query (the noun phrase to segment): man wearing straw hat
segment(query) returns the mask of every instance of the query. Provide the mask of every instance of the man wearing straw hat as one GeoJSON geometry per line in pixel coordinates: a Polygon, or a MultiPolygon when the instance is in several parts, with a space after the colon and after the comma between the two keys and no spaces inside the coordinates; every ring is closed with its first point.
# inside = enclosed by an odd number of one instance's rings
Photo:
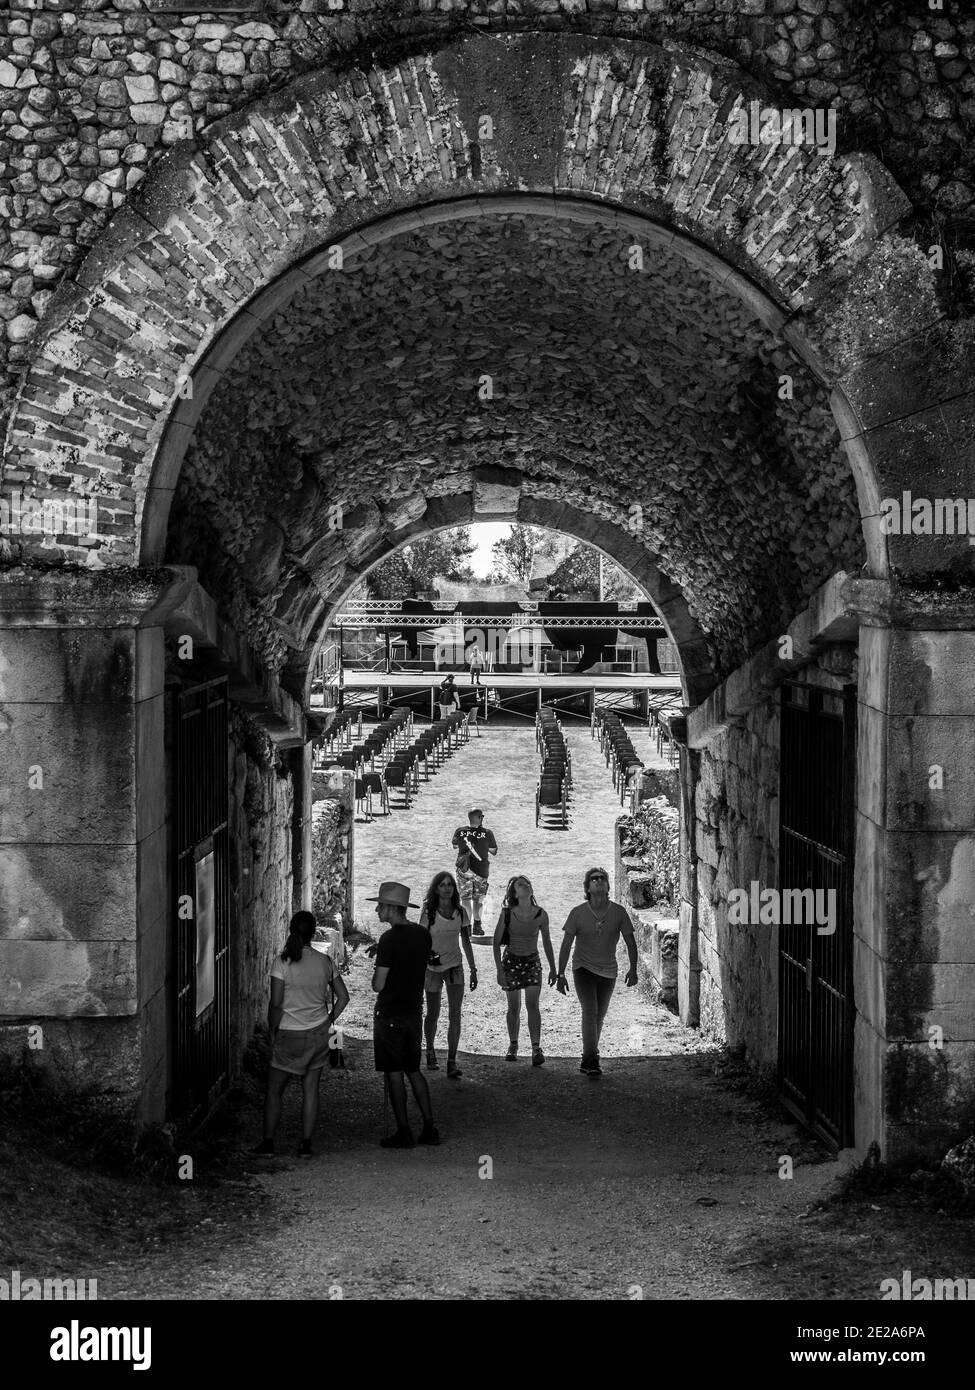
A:
{"type": "Polygon", "coordinates": [[[408,1122],[405,1078],[409,1084],[424,1121],[417,1143],[436,1146],[441,1140],[433,1122],[429,1088],[421,1070],[423,992],[427,967],[431,962],[436,963],[430,931],[406,920],[406,909],[412,906],[409,887],[392,880],[381,883],[377,897],[367,899],[376,903],[377,918],[388,926],[375,947],[375,969],[371,986],[377,995],[374,1023],[375,1070],[383,1072],[396,1123],[396,1132],[380,1141],[383,1148],[412,1148],[415,1141],[408,1122]]]}

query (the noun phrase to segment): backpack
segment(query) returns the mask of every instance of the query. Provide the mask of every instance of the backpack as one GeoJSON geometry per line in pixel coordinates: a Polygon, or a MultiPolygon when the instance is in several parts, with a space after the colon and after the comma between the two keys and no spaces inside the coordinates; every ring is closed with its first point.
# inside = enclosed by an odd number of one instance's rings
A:
{"type": "MultiPolygon", "coordinates": [[[[470,863],[470,852],[468,848],[459,846],[455,866],[458,872],[465,873],[469,871],[470,863]]],[[[465,831],[468,828],[464,827],[465,831]]]]}

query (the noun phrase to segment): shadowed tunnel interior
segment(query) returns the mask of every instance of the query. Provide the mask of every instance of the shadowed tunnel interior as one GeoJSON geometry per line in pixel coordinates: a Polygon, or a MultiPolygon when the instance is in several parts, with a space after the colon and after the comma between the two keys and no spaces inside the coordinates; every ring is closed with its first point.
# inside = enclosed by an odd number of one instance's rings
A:
{"type": "Polygon", "coordinates": [[[506,469],[521,486],[520,515],[558,526],[558,508],[567,503],[599,524],[620,527],[681,591],[707,645],[716,680],[781,629],[829,574],[861,565],[863,548],[853,480],[824,391],[803,362],[737,298],[673,249],[639,241],[617,227],[507,212],[492,216],[479,212],[415,230],[356,253],[297,292],[236,357],[207,403],[181,474],[170,519],[167,561],[197,565],[202,581],[270,669],[278,671],[359,574],[401,540],[404,521],[416,532],[472,518],[462,509],[477,468],[506,469]]]}

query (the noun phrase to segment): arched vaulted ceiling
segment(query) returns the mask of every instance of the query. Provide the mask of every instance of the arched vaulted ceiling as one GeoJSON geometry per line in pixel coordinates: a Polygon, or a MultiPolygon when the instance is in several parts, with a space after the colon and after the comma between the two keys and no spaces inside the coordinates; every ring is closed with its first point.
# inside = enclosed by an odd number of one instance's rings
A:
{"type": "Polygon", "coordinates": [[[785,626],[812,591],[837,569],[858,569],[864,558],[856,494],[824,390],[787,345],[735,296],[674,251],[644,242],[642,269],[634,268],[633,236],[616,227],[481,209],[470,216],[416,229],[359,252],[297,292],[236,357],[207,403],[182,470],[170,518],[167,559],[198,566],[201,579],[273,669],[305,638],[308,613],[337,601],[357,573],[399,539],[404,516],[421,528],[425,500],[442,499],[438,516],[450,517],[449,501],[470,495],[475,468],[511,469],[534,520],[568,503],[598,528],[617,524],[682,592],[709,649],[717,677],[785,626]]]}

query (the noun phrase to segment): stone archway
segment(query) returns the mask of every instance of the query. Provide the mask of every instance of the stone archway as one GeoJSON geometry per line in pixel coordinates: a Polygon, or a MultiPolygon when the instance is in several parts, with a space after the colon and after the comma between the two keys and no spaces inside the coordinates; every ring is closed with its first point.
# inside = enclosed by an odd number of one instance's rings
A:
{"type": "MultiPolygon", "coordinates": [[[[731,66],[696,55],[582,36],[481,36],[369,76],[316,73],[212,128],[201,147],[170,156],[116,217],[77,280],[52,300],[8,431],[6,465],[28,487],[47,492],[55,475],[83,495],[102,485],[104,526],[92,548],[55,547],[84,563],[122,564],[140,561],[142,511],[148,487],[171,488],[180,430],[157,462],[157,453],[186,372],[217,372],[297,287],[329,266],[327,250],[380,216],[450,198],[528,192],[597,200],[608,208],[629,209],[694,237],[701,247],[680,241],[681,254],[715,269],[707,249],[725,260],[719,276],[757,303],[746,282],[730,279],[735,266],[788,316],[803,310],[831,275],[849,273],[907,207],[876,162],[852,155],[833,164],[808,145],[775,150],[735,143],[736,114],[755,93],[754,84],[731,66]],[[218,335],[233,320],[214,358],[206,359],[218,335]],[[105,368],[111,369],[114,389],[105,392],[105,368]]],[[[861,515],[877,515],[864,461],[861,515]]],[[[203,374],[196,384],[204,399],[209,382],[203,374]]]]}
{"type": "MultiPolygon", "coordinates": [[[[956,329],[942,322],[935,277],[921,249],[896,229],[908,206],[876,161],[851,153],[831,163],[806,146],[768,151],[731,140],[734,114],[760,91],[728,64],[699,55],[577,36],[476,37],[368,74],[316,73],[210,129],[198,145],[176,151],[118,214],[75,281],[50,302],[9,427],[3,474],[40,500],[95,495],[101,519],[97,534],[78,545],[25,535],[16,545],[25,568],[8,589],[14,658],[33,627],[53,675],[51,709],[36,717],[39,666],[8,662],[5,691],[17,714],[12,765],[21,767],[59,709],[73,736],[56,757],[55,783],[68,790],[94,749],[127,778],[128,794],[102,814],[67,798],[47,837],[61,852],[56,872],[39,848],[24,793],[12,793],[8,862],[25,900],[54,901],[57,931],[28,944],[39,974],[16,966],[18,984],[54,981],[53,995],[21,993],[22,1013],[91,992],[107,1012],[124,1015],[147,1114],[158,1114],[164,1089],[164,950],[163,660],[165,623],[197,624],[226,662],[225,639],[253,649],[252,632],[199,592],[177,598],[154,567],[166,556],[168,504],[194,482],[186,451],[235,372],[301,294],[311,293],[340,245],[353,263],[380,243],[472,217],[511,219],[539,199],[529,216],[643,237],[705,279],[796,355],[818,396],[829,397],[846,448],[863,550],[842,555],[876,581],[837,620],[846,641],[862,627],[860,837],[871,868],[858,889],[858,946],[863,962],[858,1035],[865,1138],[898,1130],[905,1143],[940,1120],[911,1110],[938,1068],[938,1094],[959,1091],[975,1043],[961,1030],[950,1056],[928,1057],[922,1028],[935,1006],[938,956],[903,932],[886,870],[904,861],[917,877],[932,856],[947,883],[967,812],[958,786],[947,809],[921,796],[924,835],[915,834],[921,770],[911,765],[900,801],[883,782],[888,747],[897,750],[919,719],[935,752],[974,711],[952,685],[944,626],[967,629],[954,640],[967,652],[972,617],[960,599],[952,611],[887,593],[888,549],[879,527],[881,497],[918,474],[933,492],[964,463],[973,395],[956,329]],[[924,978],[927,1013],[900,1012],[892,1035],[883,1009],[887,977],[900,984],[915,970],[924,978]],[[72,901],[94,901],[96,873],[113,881],[113,915],[94,944],[72,901]],[[892,650],[908,668],[915,657],[931,679],[922,699],[892,664],[892,650]],[[945,365],[939,378],[925,371],[904,405],[904,386],[933,352],[945,365]],[[44,575],[46,561],[78,563],[90,574],[44,575]],[[899,1089],[893,1102],[883,1092],[889,1053],[899,1089]],[[87,863],[84,847],[93,837],[103,848],[97,866],[87,863]],[[194,399],[180,400],[189,374],[194,399]],[[67,892],[63,861],[75,871],[67,892]]],[[[717,665],[702,624],[650,533],[640,561],[665,577],[692,701],[725,676],[691,733],[702,745],[736,723],[780,668],[754,669],[777,620],[743,601],[741,638],[717,665]]],[[[315,639],[333,591],[283,569],[269,577],[257,623],[300,655],[315,639]]],[[[960,536],[923,550],[902,536],[889,544],[889,565],[904,578],[970,580],[972,554],[960,536]]],[[[390,513],[374,535],[363,525],[357,564],[449,513],[491,459],[472,462],[429,514],[390,513]]],[[[290,669],[271,643],[252,684],[271,674],[270,713],[301,743],[301,660],[290,669]]],[[[539,521],[555,500],[539,474],[519,496],[516,515],[539,521]]],[[[798,626],[819,641],[835,616],[810,579],[801,595],[815,615],[798,626]]],[[[915,906],[931,939],[954,897],[947,892],[915,906]]],[[[621,539],[617,496],[600,519],[607,548],[621,539]]],[[[72,1009],[65,1031],[69,1051],[93,1008],[72,1009]]],[[[6,959],[27,959],[20,939],[6,959]]]]}

